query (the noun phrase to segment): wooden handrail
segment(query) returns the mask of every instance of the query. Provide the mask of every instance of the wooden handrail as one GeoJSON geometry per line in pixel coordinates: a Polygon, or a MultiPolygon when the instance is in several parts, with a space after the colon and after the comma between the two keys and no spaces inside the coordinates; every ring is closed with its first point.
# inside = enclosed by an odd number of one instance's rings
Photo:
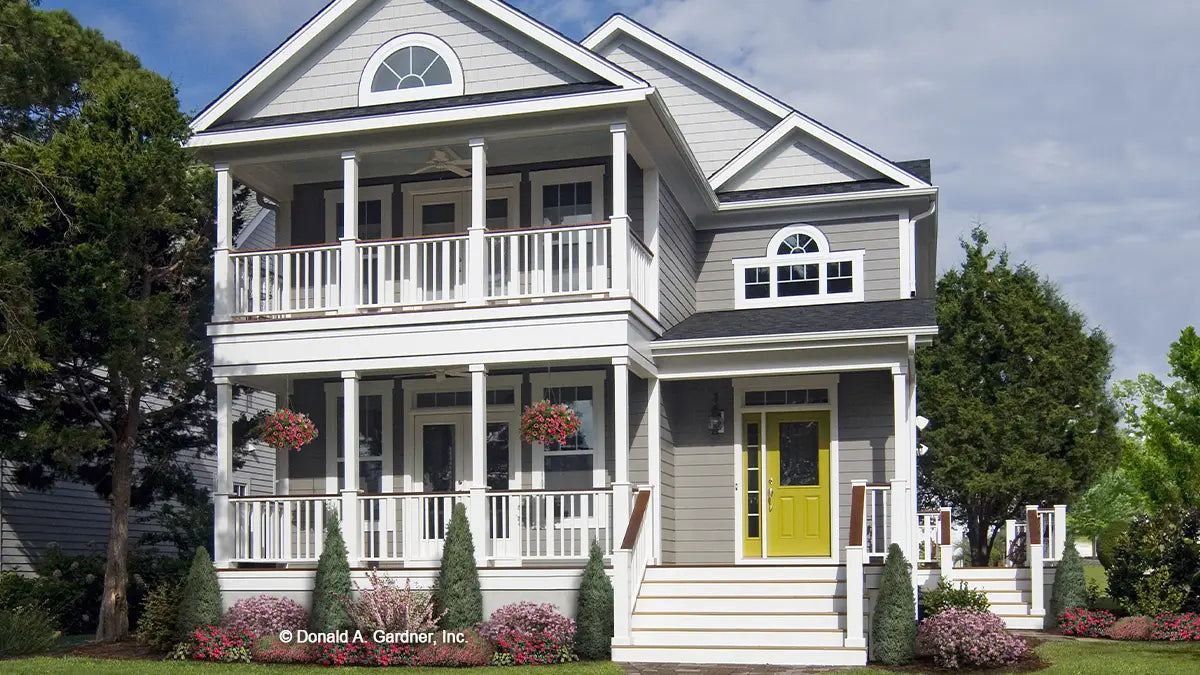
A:
{"type": "Polygon", "coordinates": [[[940,545],[950,545],[951,541],[951,522],[948,512],[942,512],[942,515],[940,519],[940,528],[941,530],[940,545]]]}
{"type": "Polygon", "coordinates": [[[1027,512],[1027,542],[1031,545],[1039,545],[1042,543],[1041,538],[1041,530],[1038,510],[1030,508],[1027,512]]]}
{"type": "Polygon", "coordinates": [[[866,486],[862,485],[854,485],[852,488],[851,499],[851,510],[849,540],[849,546],[863,546],[863,540],[865,498],[866,486]]]}
{"type": "Polygon", "coordinates": [[[632,550],[635,544],[643,522],[644,516],[649,504],[650,494],[650,490],[640,490],[635,497],[634,503],[629,522],[621,544],[620,549],[625,550],[632,550]]]}

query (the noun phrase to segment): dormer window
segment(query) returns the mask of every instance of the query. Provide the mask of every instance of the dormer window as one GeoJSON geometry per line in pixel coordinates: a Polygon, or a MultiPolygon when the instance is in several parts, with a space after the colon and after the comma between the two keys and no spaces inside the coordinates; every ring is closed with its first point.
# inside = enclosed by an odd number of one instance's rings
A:
{"type": "Polygon", "coordinates": [[[830,252],[828,240],[818,228],[810,225],[794,225],[783,228],[772,237],[763,257],[737,259],[733,261],[735,269],[735,308],[820,304],[863,300],[863,263],[865,250],[830,252]]]}
{"type": "Polygon", "coordinates": [[[461,63],[452,49],[441,39],[425,33],[410,33],[393,38],[379,48],[368,61],[360,77],[359,98],[360,105],[366,105],[463,95],[464,91],[463,74],[461,63]]]}

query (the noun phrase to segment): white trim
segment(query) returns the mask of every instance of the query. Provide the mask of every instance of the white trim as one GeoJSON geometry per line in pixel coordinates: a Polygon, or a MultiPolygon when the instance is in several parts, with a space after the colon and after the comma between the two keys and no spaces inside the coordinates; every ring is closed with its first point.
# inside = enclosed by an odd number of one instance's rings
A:
{"type": "Polygon", "coordinates": [[[588,218],[578,222],[601,222],[606,220],[604,182],[605,168],[602,164],[538,171],[531,171],[529,177],[531,188],[530,196],[531,206],[531,224],[538,227],[544,226],[543,209],[543,188],[548,185],[582,182],[592,182],[592,205],[593,213],[588,218]]]}
{"type": "Polygon", "coordinates": [[[260,207],[260,210],[249,223],[245,224],[242,230],[237,236],[234,243],[234,250],[240,250],[245,243],[257,228],[273,210],[266,207],[260,207]]]}
{"type": "MultiPolygon", "coordinates": [[[[410,182],[401,184],[403,216],[403,237],[421,236],[417,229],[417,208],[427,201],[435,203],[455,203],[455,235],[466,232],[469,221],[472,186],[470,178],[410,182]]],[[[519,223],[521,174],[506,174],[487,177],[487,199],[508,198],[508,229],[516,228],[519,223]]]]}
{"type": "Polygon", "coordinates": [[[368,60],[360,75],[358,91],[359,106],[463,95],[465,87],[462,64],[454,50],[445,42],[436,36],[421,32],[405,34],[392,38],[379,47],[368,60]],[[380,91],[372,91],[372,84],[378,70],[383,67],[385,61],[398,51],[411,47],[425,47],[442,59],[448,69],[451,79],[449,83],[380,91]]]}
{"type": "MultiPolygon", "coordinates": [[[[591,453],[593,458],[593,488],[601,488],[606,485],[607,443],[605,432],[606,423],[605,386],[607,370],[542,373],[534,373],[530,374],[531,392],[531,403],[542,400],[545,388],[592,386],[595,439],[592,443],[591,453]]],[[[543,489],[545,485],[545,446],[535,442],[532,446],[532,484],[534,489],[543,489]]]]}
{"type": "MultiPolygon", "coordinates": [[[[377,185],[359,185],[358,190],[358,203],[377,200],[381,202],[381,239],[387,239],[392,238],[392,200],[394,185],[389,183],[377,185]]],[[[344,188],[326,189],[323,194],[324,204],[325,242],[334,243],[339,241],[336,231],[337,204],[344,203],[344,188]]],[[[359,237],[361,241],[361,223],[359,223],[359,237]]]]}
{"type": "Polygon", "coordinates": [[[921,188],[901,188],[844,193],[831,195],[816,195],[723,202],[717,208],[718,212],[729,212],[770,208],[840,203],[845,202],[931,196],[936,198],[939,189],[935,187],[921,188]]]}
{"type": "Polygon", "coordinates": [[[192,148],[218,148],[249,143],[327,136],[346,133],[396,129],[430,124],[469,121],[477,122],[492,118],[631,104],[643,100],[655,90],[648,86],[642,88],[568,94],[507,102],[466,105],[440,109],[375,115],[364,117],[278,125],[265,127],[211,132],[198,131],[186,144],[192,148]]]}
{"type": "Polygon", "coordinates": [[[769,343],[821,341],[835,339],[854,340],[858,339],[903,338],[911,334],[918,335],[936,335],[939,329],[936,325],[917,327],[903,327],[883,329],[872,329],[785,334],[737,336],[733,337],[700,338],[688,340],[674,340],[652,343],[650,349],[656,353],[706,347],[733,347],[751,345],[760,345],[769,343]]]}
{"type": "Polygon", "coordinates": [[[776,117],[784,117],[792,110],[789,106],[685,50],[672,42],[623,15],[615,14],[580,42],[587,49],[596,51],[615,37],[619,31],[670,58],[679,64],[770,114],[776,117]]]}
{"type": "Polygon", "coordinates": [[[423,430],[426,425],[449,425],[454,427],[454,485],[452,491],[466,491],[469,487],[469,471],[471,463],[471,414],[469,410],[450,411],[441,409],[434,409],[418,412],[409,408],[406,413],[406,444],[405,463],[406,467],[412,467],[411,471],[406,470],[404,477],[405,492],[425,492],[429,489],[424,484],[423,461],[423,430]]]}
{"type": "Polygon", "coordinates": [[[767,247],[765,256],[752,258],[737,258],[732,261],[734,268],[734,309],[825,304],[845,302],[862,302],[865,298],[863,265],[865,257],[865,249],[831,252],[825,235],[816,227],[804,224],[782,227],[771,239],[767,247]],[[818,292],[810,295],[784,296],[779,295],[780,270],[799,265],[816,265],[818,274],[816,278],[818,292]],[[828,264],[846,262],[852,263],[851,291],[834,293],[828,291],[828,264]],[[767,268],[769,296],[761,298],[746,298],[746,271],[753,268],[767,268]],[[818,252],[784,254],[778,253],[778,247],[788,238],[797,234],[810,237],[818,247],[818,252]]]}
{"type": "MultiPolygon", "coordinates": [[[[382,467],[381,490],[385,493],[395,491],[394,474],[394,380],[372,380],[358,382],[358,388],[361,410],[361,397],[376,395],[381,396],[381,417],[382,467]]],[[[337,428],[338,401],[343,395],[343,382],[327,382],[324,387],[326,402],[326,425],[330,429],[324,434],[326,439],[325,491],[328,495],[340,492],[337,450],[337,443],[342,434],[342,430],[337,428]]],[[[349,454],[348,447],[344,454],[349,454]]]]}
{"type": "MultiPolygon", "coordinates": [[[[350,19],[348,14],[358,7],[365,4],[367,0],[334,0],[192,120],[191,125],[193,132],[202,132],[265,84],[275,75],[305,56],[310,46],[329,31],[337,29],[350,19]]],[[[476,8],[497,19],[582,68],[626,89],[645,87],[645,82],[559,34],[496,0],[464,0],[476,8]]]]}

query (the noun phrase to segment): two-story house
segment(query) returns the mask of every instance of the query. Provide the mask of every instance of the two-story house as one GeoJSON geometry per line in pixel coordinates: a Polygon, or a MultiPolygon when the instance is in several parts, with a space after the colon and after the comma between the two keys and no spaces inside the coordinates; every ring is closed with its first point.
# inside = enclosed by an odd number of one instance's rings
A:
{"type": "Polygon", "coordinates": [[[353,569],[376,567],[425,585],[434,578],[451,505],[467,504],[487,611],[516,600],[553,601],[570,614],[589,542],[599,540],[609,555],[616,592],[614,659],[642,661],[857,664],[867,661],[864,617],[888,542],[918,557],[914,353],[936,333],[933,300],[938,195],[927,160],[891,162],[624,16],[614,16],[579,44],[497,0],[334,0],[196,117],[191,148],[217,169],[219,201],[215,258],[214,372],[219,394],[216,563],[226,600],[265,592],[307,598],[328,509],[339,510],[353,569]],[[311,415],[322,433],[315,443],[278,454],[279,495],[235,497],[230,483],[231,393],[235,383],[277,393],[278,403],[311,415]],[[235,179],[277,203],[273,249],[238,250],[230,234],[235,179]],[[523,444],[518,431],[523,407],[541,399],[570,404],[582,419],[582,431],[561,444],[523,444]]]}

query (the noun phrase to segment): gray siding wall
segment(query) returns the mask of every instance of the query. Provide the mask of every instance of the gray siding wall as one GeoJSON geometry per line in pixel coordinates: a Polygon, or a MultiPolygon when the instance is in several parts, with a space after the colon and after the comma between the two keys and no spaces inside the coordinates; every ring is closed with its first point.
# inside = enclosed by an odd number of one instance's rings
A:
{"type": "Polygon", "coordinates": [[[647,410],[648,381],[631,374],[629,400],[630,405],[629,418],[629,436],[630,440],[629,467],[630,482],[635,486],[647,484],[649,480],[648,448],[649,434],[649,416],[652,412],[647,410]]]}
{"type": "Polygon", "coordinates": [[[660,319],[666,329],[686,319],[697,310],[696,288],[697,276],[696,245],[696,232],[692,222],[667,184],[660,179],[659,191],[660,285],[660,319]]]}
{"type": "Polygon", "coordinates": [[[758,117],[726,100],[680,69],[669,66],[666,59],[654,55],[650,49],[619,40],[604,48],[602,54],[611,61],[650,82],[660,93],[705,174],[713,174],[775,124],[779,120],[767,118],[766,113],[758,117]]]}
{"type": "Polygon", "coordinates": [[[466,94],[513,90],[583,81],[582,73],[559,57],[555,59],[561,66],[550,63],[548,55],[535,54],[512,39],[505,30],[490,27],[460,10],[441,0],[377,0],[330,38],[260,99],[233,114],[242,117],[257,117],[353,107],[358,105],[358,87],[362,71],[371,55],[388,40],[409,32],[425,32],[440,38],[452,48],[462,63],[466,94]]]}
{"type": "Polygon", "coordinates": [[[795,132],[789,142],[782,142],[746,168],[722,188],[723,191],[765,189],[789,186],[833,183],[860,180],[877,175],[862,168],[852,167],[847,161],[835,159],[834,153],[824,148],[816,141],[797,140],[795,132]]]}
{"type": "MultiPolygon", "coordinates": [[[[49,489],[43,492],[17,485],[13,477],[11,464],[0,461],[0,570],[31,571],[41,553],[52,544],[71,554],[103,553],[110,526],[110,511],[107,502],[98,496],[91,486],[68,481],[58,481],[49,489]]],[[[250,494],[274,494],[275,450],[253,443],[250,452],[245,456],[243,466],[234,472],[234,482],[246,485],[250,494]]],[[[185,454],[178,459],[192,471],[198,486],[211,488],[214,478],[215,454],[207,453],[198,456],[185,454]]],[[[235,399],[235,416],[248,415],[261,409],[274,408],[274,396],[256,391],[249,396],[235,399]]],[[[130,539],[135,544],[142,535],[161,529],[157,524],[145,521],[151,511],[134,511],[130,524],[130,539]]]]}
{"type": "Polygon", "coordinates": [[[676,453],[671,421],[666,402],[669,390],[664,382],[660,391],[662,403],[658,412],[660,416],[660,447],[661,453],[660,466],[660,487],[662,554],[664,563],[674,563],[676,559],[676,490],[676,453]]]}
{"type": "Polygon", "coordinates": [[[664,533],[664,558],[669,564],[731,564],[734,559],[734,492],[733,423],[727,423],[725,434],[711,435],[707,428],[707,418],[715,392],[724,410],[732,410],[733,397],[732,380],[725,379],[663,383],[663,396],[672,443],[670,449],[663,447],[664,474],[671,475],[669,498],[664,500],[664,527],[670,518],[670,535],[664,533]]]}
{"type": "MultiPolygon", "coordinates": [[[[785,222],[776,225],[739,229],[698,231],[697,238],[698,278],[696,284],[696,311],[733,310],[735,285],[733,259],[765,256],[769,240],[782,228],[793,223],[785,222]]],[[[897,218],[889,218],[831,221],[808,221],[827,236],[832,251],[865,249],[864,272],[865,300],[899,299],[899,232],[897,218]]]]}
{"type": "Polygon", "coordinates": [[[840,502],[838,506],[841,514],[839,540],[841,548],[848,544],[851,482],[856,479],[871,482],[885,482],[894,476],[895,454],[891,373],[883,371],[844,373],[840,378],[838,390],[839,480],[840,502]]]}

